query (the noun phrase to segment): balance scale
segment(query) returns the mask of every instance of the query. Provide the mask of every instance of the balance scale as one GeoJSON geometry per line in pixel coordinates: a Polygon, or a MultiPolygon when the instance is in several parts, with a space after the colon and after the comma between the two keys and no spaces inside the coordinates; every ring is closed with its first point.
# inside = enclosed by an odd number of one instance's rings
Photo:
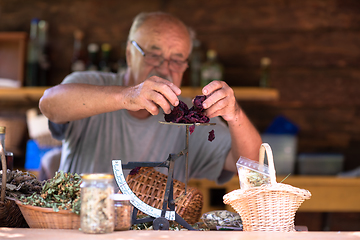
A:
{"type": "Polygon", "coordinates": [[[146,223],[152,221],[154,230],[169,230],[169,220],[174,221],[178,223],[189,230],[196,230],[190,225],[184,219],[175,212],[175,204],[176,200],[173,199],[173,177],[175,161],[181,156],[185,155],[185,176],[186,180],[185,185],[185,193],[178,198],[186,196],[188,177],[188,159],[189,135],[189,130],[190,126],[204,126],[215,125],[215,123],[194,123],[186,124],[182,123],[160,122],[162,124],[178,126],[186,126],[186,141],[185,148],[177,154],[169,154],[169,157],[163,162],[129,162],[126,164],[122,164],[120,160],[113,160],[112,163],[113,171],[116,182],[122,193],[132,196],[132,200],[130,201],[134,207],[132,218],[132,224],[146,223]],[[125,179],[123,169],[133,169],[137,167],[164,167],[168,168],[168,175],[162,209],[157,209],[147,204],[141,200],[132,192],[125,179]],[[148,217],[137,220],[137,214],[138,210],[150,216],[148,217]]]}

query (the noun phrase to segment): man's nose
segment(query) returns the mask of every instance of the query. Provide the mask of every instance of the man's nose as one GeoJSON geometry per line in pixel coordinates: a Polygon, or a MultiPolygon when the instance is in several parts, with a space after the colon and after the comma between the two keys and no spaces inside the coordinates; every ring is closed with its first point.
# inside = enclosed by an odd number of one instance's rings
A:
{"type": "Polygon", "coordinates": [[[157,71],[163,75],[163,76],[167,76],[170,75],[169,60],[164,59],[164,60],[161,64],[161,65],[157,67],[157,71]]]}

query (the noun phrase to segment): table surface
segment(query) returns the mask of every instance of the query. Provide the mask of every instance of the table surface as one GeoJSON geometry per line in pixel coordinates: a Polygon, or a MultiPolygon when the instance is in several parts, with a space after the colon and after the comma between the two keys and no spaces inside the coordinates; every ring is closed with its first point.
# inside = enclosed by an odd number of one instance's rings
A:
{"type": "Polygon", "coordinates": [[[324,240],[360,239],[360,232],[289,232],[250,232],[228,231],[156,231],[152,230],[132,231],[118,231],[108,234],[86,234],[78,230],[41,229],[29,228],[0,228],[0,239],[11,239],[16,240],[20,239],[33,240],[41,240],[56,239],[77,240],[81,239],[92,240],[102,239],[111,240],[121,240],[125,239],[140,240],[162,239],[181,240],[185,239],[190,240],[194,239],[199,240],[205,240],[224,239],[229,240],[233,239],[254,240],[262,239],[261,240],[271,239],[282,240],[286,239],[297,240],[324,240]]]}

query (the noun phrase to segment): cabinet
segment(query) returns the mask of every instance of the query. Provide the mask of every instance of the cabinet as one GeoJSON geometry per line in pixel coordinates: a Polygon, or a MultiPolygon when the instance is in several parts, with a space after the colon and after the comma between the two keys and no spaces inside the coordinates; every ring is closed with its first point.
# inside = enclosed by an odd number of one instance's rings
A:
{"type": "Polygon", "coordinates": [[[20,85],[23,85],[24,80],[25,66],[25,56],[27,36],[27,32],[0,32],[0,78],[9,79],[13,80],[20,81],[20,85]]]}

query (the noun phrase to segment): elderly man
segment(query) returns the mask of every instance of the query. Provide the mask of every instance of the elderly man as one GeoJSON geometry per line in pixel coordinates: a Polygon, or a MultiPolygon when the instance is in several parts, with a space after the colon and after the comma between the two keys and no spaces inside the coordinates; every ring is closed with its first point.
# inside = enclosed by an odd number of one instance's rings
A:
{"type": "MultiPolygon", "coordinates": [[[[59,170],[81,173],[86,172],[112,172],[111,159],[121,159],[124,163],[132,161],[149,161],[154,162],[165,161],[170,153],[177,153],[184,148],[185,138],[185,128],[161,124],[158,122],[164,120],[164,113],[170,113],[173,106],[177,106],[181,97],[181,85],[183,74],[188,66],[188,60],[192,47],[191,32],[178,18],[166,13],[157,12],[153,13],[141,13],[135,18],[129,33],[126,51],[127,71],[123,76],[111,73],[89,72],[79,72],[68,75],[61,84],[46,90],[39,104],[41,111],[49,120],[49,126],[55,138],[63,140],[62,156],[59,170]]],[[[210,83],[201,90],[208,97],[203,103],[205,114],[217,125],[197,127],[190,137],[189,156],[189,178],[206,178],[222,183],[230,179],[236,171],[235,164],[240,155],[257,160],[261,139],[258,133],[236,101],[233,91],[225,82],[219,80],[210,83]],[[207,141],[208,132],[214,129],[216,137],[213,142],[207,141]],[[225,125],[220,116],[228,123],[225,125]]],[[[175,163],[174,179],[185,181],[185,160],[179,159],[175,163]]]]}

